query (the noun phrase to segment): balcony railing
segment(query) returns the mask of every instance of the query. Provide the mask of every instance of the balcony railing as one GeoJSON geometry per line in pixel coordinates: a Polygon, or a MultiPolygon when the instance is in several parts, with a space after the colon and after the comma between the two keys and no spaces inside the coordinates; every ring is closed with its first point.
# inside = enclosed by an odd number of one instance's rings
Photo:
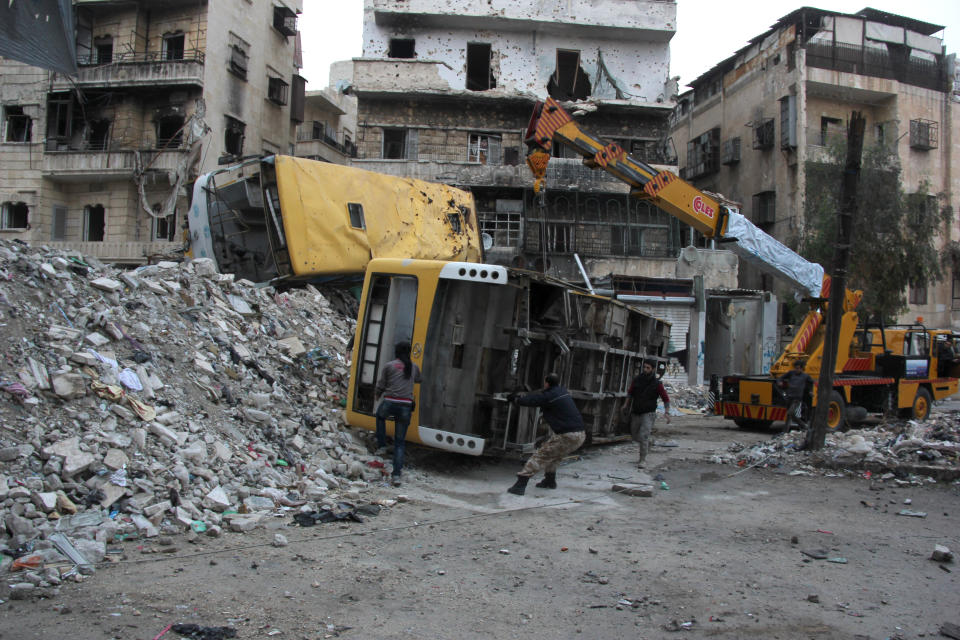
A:
{"type": "Polygon", "coordinates": [[[199,50],[189,50],[184,52],[183,58],[170,60],[164,58],[162,52],[130,53],[114,54],[110,62],[100,64],[95,55],[78,60],[79,68],[76,80],[60,74],[55,74],[53,85],[54,90],[71,88],[75,84],[81,86],[121,86],[188,85],[203,86],[204,51],[199,50]]]}
{"type": "MultiPolygon", "coordinates": [[[[50,248],[67,252],[75,252],[83,256],[91,256],[105,262],[128,264],[147,264],[155,258],[163,257],[168,258],[182,255],[183,244],[178,242],[156,241],[151,242],[133,241],[105,241],[101,242],[79,241],[43,241],[43,245],[50,248]]],[[[34,244],[42,244],[38,240],[34,244]]]]}
{"type": "Polygon", "coordinates": [[[915,59],[895,59],[886,49],[877,49],[845,44],[830,44],[808,43],[806,47],[806,62],[808,66],[866,76],[891,79],[910,85],[941,91],[948,91],[948,85],[945,67],[942,63],[915,59]]]}
{"type": "MultiPolygon", "coordinates": [[[[43,173],[52,179],[82,176],[89,177],[100,175],[120,175],[131,174],[136,167],[135,150],[94,151],[88,149],[78,151],[46,151],[43,156],[43,173]]],[[[151,170],[166,171],[174,171],[186,151],[182,149],[140,150],[142,166],[151,170]]]]}

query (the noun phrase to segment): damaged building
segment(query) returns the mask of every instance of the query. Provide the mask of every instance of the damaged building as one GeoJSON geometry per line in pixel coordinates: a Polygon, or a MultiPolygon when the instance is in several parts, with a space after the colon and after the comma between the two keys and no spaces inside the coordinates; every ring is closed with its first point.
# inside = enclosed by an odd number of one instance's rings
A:
{"type": "MultiPolygon", "coordinates": [[[[491,241],[486,261],[541,270],[578,283],[584,281],[577,259],[590,279],[616,278],[633,288],[638,280],[678,278],[678,254],[693,238],[690,228],[647,202],[629,196],[629,186],[606,173],[585,167],[579,155],[557,143],[547,171],[546,194],[542,200],[533,193],[533,176],[525,165],[524,134],[536,101],[552,97],[566,104],[585,129],[606,140],[618,142],[629,154],[659,169],[677,169],[667,135],[677,88],[669,76],[669,43],[676,30],[676,3],[653,0],[624,3],[606,0],[572,8],[565,2],[499,2],[481,4],[465,1],[420,0],[400,3],[389,0],[365,0],[363,57],[354,60],[353,82],[348,91],[358,98],[357,156],[352,165],[381,172],[447,183],[473,191],[481,227],[491,241]]],[[[692,304],[677,305],[668,300],[645,306],[676,324],[668,351],[685,352],[692,304]]],[[[736,287],[736,282],[708,267],[711,252],[701,252],[696,270],[707,277],[706,287],[736,287]]]]}
{"type": "Polygon", "coordinates": [[[187,187],[199,174],[250,154],[295,152],[296,125],[304,120],[305,81],[300,75],[297,17],[302,8],[302,0],[77,0],[73,3],[78,73],[73,77],[0,58],[0,202],[3,206],[0,230],[4,235],[125,264],[139,264],[180,249],[188,204],[187,187]]]}
{"type": "MultiPolygon", "coordinates": [[[[960,192],[960,173],[952,169],[959,130],[956,114],[958,102],[955,55],[947,55],[942,38],[943,26],[871,9],[849,14],[805,7],[789,13],[726,60],[721,61],[691,83],[692,89],[680,96],[671,133],[678,152],[681,176],[700,188],[719,192],[742,203],[742,212],[758,227],[794,248],[804,238],[806,197],[810,170],[827,159],[831,148],[844,140],[851,111],[860,111],[866,120],[865,147],[890,144],[900,159],[902,186],[907,193],[920,193],[927,182],[928,205],[956,211],[956,194],[960,192]]],[[[929,326],[960,327],[960,271],[956,263],[947,266],[945,279],[938,283],[909,290],[909,310],[900,321],[911,322],[920,315],[929,326]]],[[[741,268],[739,286],[783,293],[777,282],[749,268],[741,268]]],[[[957,241],[955,224],[942,230],[941,243],[957,241]]]]}

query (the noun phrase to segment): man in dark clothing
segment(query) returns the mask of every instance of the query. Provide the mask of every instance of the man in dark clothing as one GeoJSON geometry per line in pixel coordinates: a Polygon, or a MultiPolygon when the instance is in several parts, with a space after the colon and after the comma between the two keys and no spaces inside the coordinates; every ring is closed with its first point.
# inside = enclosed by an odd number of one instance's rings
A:
{"type": "Polygon", "coordinates": [[[654,375],[654,364],[650,361],[646,361],[642,364],[641,373],[633,379],[622,407],[621,412],[625,415],[632,402],[632,410],[630,414],[630,426],[632,439],[638,443],[638,468],[643,468],[649,449],[649,440],[655,420],[658,399],[662,400],[664,405],[666,423],[670,423],[670,401],[662,382],[654,375]]]}
{"type": "Polygon", "coordinates": [[[546,477],[536,487],[552,489],[556,488],[556,468],[563,457],[579,448],[585,440],[585,429],[582,417],[579,412],[566,388],[559,384],[559,376],[554,373],[546,375],[544,388],[540,391],[518,397],[511,393],[508,400],[515,401],[522,406],[532,406],[541,407],[542,413],[553,433],[534,453],[517,476],[517,482],[506,491],[516,495],[524,495],[528,480],[542,468],[546,477]]]}
{"type": "Polygon", "coordinates": [[[803,360],[794,360],[792,370],[778,378],[778,383],[783,389],[789,403],[784,431],[789,431],[792,422],[802,422],[803,406],[805,404],[808,391],[813,388],[813,378],[804,372],[805,364],[803,360]]]}

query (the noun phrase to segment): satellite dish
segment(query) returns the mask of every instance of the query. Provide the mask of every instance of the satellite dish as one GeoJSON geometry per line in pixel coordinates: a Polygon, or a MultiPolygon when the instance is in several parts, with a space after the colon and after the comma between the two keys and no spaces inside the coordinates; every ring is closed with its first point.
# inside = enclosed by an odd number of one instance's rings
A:
{"type": "Polygon", "coordinates": [[[481,235],[482,244],[484,251],[490,250],[494,245],[494,239],[489,233],[483,232],[481,235]]]}

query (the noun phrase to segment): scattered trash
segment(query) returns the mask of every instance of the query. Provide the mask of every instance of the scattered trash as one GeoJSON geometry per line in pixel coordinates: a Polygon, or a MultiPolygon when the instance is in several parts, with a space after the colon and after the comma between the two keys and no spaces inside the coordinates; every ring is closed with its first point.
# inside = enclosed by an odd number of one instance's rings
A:
{"type": "Polygon", "coordinates": [[[905,509],[898,512],[897,511],[897,515],[912,517],[923,518],[927,518],[927,512],[914,511],[905,509]]]}
{"type": "Polygon", "coordinates": [[[930,559],[939,562],[944,562],[948,563],[953,561],[953,554],[948,547],[941,545],[935,545],[934,551],[932,553],[930,559]]]}
{"type": "Polygon", "coordinates": [[[809,549],[801,550],[801,553],[814,559],[825,559],[829,557],[829,551],[825,549],[818,548],[816,549],[809,549]]]}
{"type": "Polygon", "coordinates": [[[194,640],[221,640],[238,637],[235,628],[226,626],[216,626],[206,627],[195,624],[174,624],[169,628],[182,636],[190,638],[194,640]]]}

